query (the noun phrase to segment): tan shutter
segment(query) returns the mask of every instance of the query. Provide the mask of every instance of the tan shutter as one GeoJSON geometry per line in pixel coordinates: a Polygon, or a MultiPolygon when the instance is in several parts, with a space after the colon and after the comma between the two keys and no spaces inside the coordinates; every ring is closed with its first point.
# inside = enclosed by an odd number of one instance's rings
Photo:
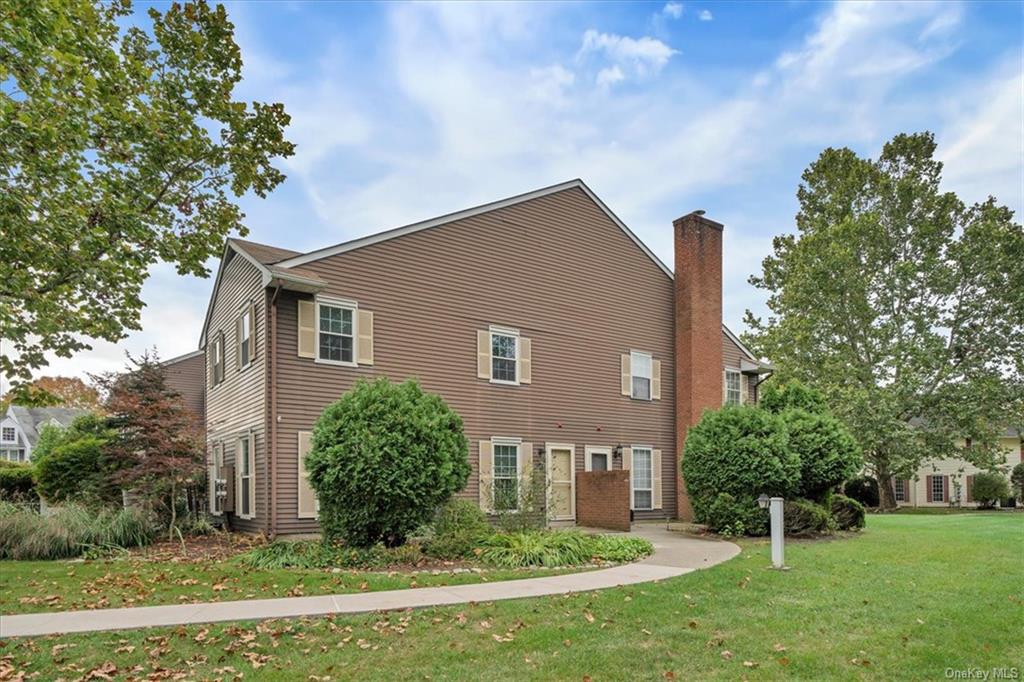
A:
{"type": "Polygon", "coordinates": [[[487,330],[477,330],[477,368],[478,378],[491,380],[491,343],[490,332],[487,330]]]}
{"type": "Polygon", "coordinates": [[[250,330],[249,349],[249,357],[250,363],[256,359],[257,353],[257,338],[256,315],[256,307],[254,303],[250,303],[248,313],[250,330]]]}
{"type": "Polygon", "coordinates": [[[632,393],[631,362],[631,357],[629,353],[621,355],[620,363],[621,383],[620,390],[622,395],[631,397],[632,393]]]}
{"type": "MultiPolygon", "coordinates": [[[[533,470],[533,443],[521,443],[518,450],[518,462],[520,478],[519,482],[520,486],[519,495],[520,499],[530,503],[534,502],[532,492],[530,488],[532,480],[533,470]]],[[[533,511],[533,504],[529,504],[526,511],[533,511]]]]}
{"type": "Polygon", "coordinates": [[[297,433],[298,443],[298,518],[317,518],[317,503],[316,496],[309,482],[309,475],[305,465],[305,458],[311,448],[312,433],[307,431],[301,431],[297,433]]]}
{"type": "Polygon", "coordinates": [[[651,392],[652,400],[661,400],[661,360],[652,360],[652,369],[651,392]]]}
{"type": "Polygon", "coordinates": [[[652,471],[652,509],[661,509],[663,505],[662,502],[662,473],[661,469],[662,451],[655,448],[652,452],[652,459],[651,463],[652,471]]]}
{"type": "Polygon", "coordinates": [[[316,313],[314,301],[308,300],[298,300],[298,329],[297,333],[298,339],[298,351],[297,353],[299,357],[316,358],[316,340],[315,317],[316,313]]]}
{"type": "Polygon", "coordinates": [[[519,382],[522,384],[530,384],[532,381],[532,344],[529,338],[519,337],[519,356],[518,360],[519,370],[519,382]]]}
{"type": "Polygon", "coordinates": [[[242,338],[242,320],[240,315],[235,322],[235,347],[236,369],[241,369],[242,365],[241,340],[242,338]]]}
{"type": "Polygon", "coordinates": [[[622,450],[622,468],[629,471],[629,485],[630,509],[633,509],[633,485],[632,462],[632,447],[624,447],[622,450]]]}
{"type": "Polygon", "coordinates": [[[357,330],[358,334],[357,345],[357,364],[362,365],[374,365],[374,319],[372,311],[360,310],[356,312],[358,316],[357,330]]]}
{"type": "Polygon", "coordinates": [[[479,504],[481,509],[486,512],[493,511],[493,449],[491,441],[479,441],[479,460],[478,464],[479,478],[479,504]]]}
{"type": "Polygon", "coordinates": [[[750,404],[750,386],[751,378],[747,375],[741,375],[741,404],[750,404]]]}

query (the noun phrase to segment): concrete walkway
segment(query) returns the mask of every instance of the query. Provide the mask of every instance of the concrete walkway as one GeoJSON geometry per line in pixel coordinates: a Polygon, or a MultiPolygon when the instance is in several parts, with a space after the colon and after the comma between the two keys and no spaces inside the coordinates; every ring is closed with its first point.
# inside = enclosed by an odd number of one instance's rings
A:
{"type": "Polygon", "coordinates": [[[542,596],[594,590],[671,578],[714,565],[738,555],[740,548],[732,543],[704,540],[666,530],[662,525],[635,525],[632,533],[650,539],[656,551],[642,562],[573,574],[498,582],[440,587],[430,587],[350,594],[233,601],[223,602],[0,616],[0,638],[233,621],[370,612],[542,596]]]}

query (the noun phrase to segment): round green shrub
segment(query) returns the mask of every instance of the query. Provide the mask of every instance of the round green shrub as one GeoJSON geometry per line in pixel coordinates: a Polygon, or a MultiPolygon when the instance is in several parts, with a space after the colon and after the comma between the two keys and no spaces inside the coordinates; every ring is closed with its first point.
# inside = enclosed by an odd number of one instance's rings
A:
{"type": "Polygon", "coordinates": [[[314,427],[311,451],[305,460],[310,482],[320,500],[320,525],[327,540],[342,539],[349,545],[365,547],[381,541],[388,546],[399,546],[410,532],[428,522],[435,510],[466,484],[469,475],[468,448],[461,418],[437,395],[424,392],[414,380],[395,385],[384,378],[371,382],[360,381],[336,402],[326,408],[314,427]]]}
{"type": "Polygon", "coordinates": [[[859,446],[847,428],[837,419],[828,414],[814,413],[801,409],[788,409],[781,414],[788,432],[790,449],[800,458],[801,472],[799,495],[812,500],[823,501],[828,492],[841,484],[861,469],[863,462],[859,446]]]}
{"type": "Polygon", "coordinates": [[[783,510],[785,535],[794,536],[810,536],[828,533],[834,528],[834,523],[828,510],[824,507],[809,500],[796,499],[785,501],[783,510]]]}
{"type": "Polygon", "coordinates": [[[778,416],[754,407],[742,406],[726,406],[719,410],[706,412],[699,423],[688,431],[682,463],[682,471],[697,520],[705,523],[710,505],[720,493],[728,493],[741,502],[755,499],[761,494],[786,497],[797,491],[800,480],[800,460],[790,448],[785,425],[778,416]]]}
{"type": "Polygon", "coordinates": [[[859,502],[844,495],[834,494],[830,500],[830,509],[832,517],[840,530],[861,530],[865,525],[865,507],[859,502]]]}
{"type": "Polygon", "coordinates": [[[0,499],[15,502],[31,501],[35,496],[34,468],[29,464],[0,461],[0,499]]]}
{"type": "Polygon", "coordinates": [[[759,507],[755,498],[751,497],[738,499],[729,493],[719,493],[708,506],[703,521],[712,531],[727,536],[738,536],[742,535],[761,536],[766,535],[769,530],[769,518],[768,511],[759,507]]]}
{"type": "Polygon", "coordinates": [[[848,480],[844,487],[844,495],[859,502],[865,507],[870,508],[875,508],[879,506],[879,490],[877,480],[869,476],[863,476],[848,480]]]}
{"type": "Polygon", "coordinates": [[[58,444],[36,463],[36,483],[38,492],[47,502],[58,503],[77,501],[89,504],[113,504],[121,501],[121,493],[116,481],[115,472],[103,449],[107,442],[104,438],[93,435],[84,435],[74,439],[58,444]]]}
{"type": "Polygon", "coordinates": [[[791,380],[782,384],[775,382],[770,382],[760,391],[758,404],[762,409],[778,414],[791,409],[798,409],[815,414],[828,414],[828,408],[823,394],[819,391],[804,384],[798,380],[791,380]]]}
{"type": "Polygon", "coordinates": [[[452,499],[438,510],[433,527],[433,535],[426,544],[425,551],[431,556],[443,559],[456,559],[471,556],[483,540],[492,534],[493,530],[485,515],[476,504],[464,499],[452,499]]]}
{"type": "Polygon", "coordinates": [[[981,472],[973,476],[972,495],[973,499],[983,508],[992,508],[1001,500],[1010,497],[1010,487],[1007,478],[1002,474],[995,472],[981,472]]]}
{"type": "Polygon", "coordinates": [[[1015,494],[1019,499],[1024,499],[1024,460],[1013,467],[1010,480],[1015,494]]]}

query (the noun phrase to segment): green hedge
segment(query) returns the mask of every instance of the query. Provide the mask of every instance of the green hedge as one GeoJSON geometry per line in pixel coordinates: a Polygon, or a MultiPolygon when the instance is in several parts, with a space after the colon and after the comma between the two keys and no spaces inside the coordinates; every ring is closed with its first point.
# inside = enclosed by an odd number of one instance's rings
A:
{"type": "Polygon", "coordinates": [[[34,500],[36,496],[34,477],[34,468],[29,464],[0,461],[0,500],[4,500],[17,502],[34,500]]]}
{"type": "Polygon", "coordinates": [[[849,430],[837,419],[828,414],[813,413],[802,409],[788,409],[781,413],[788,433],[790,449],[799,457],[801,470],[799,494],[803,497],[822,502],[828,493],[859,471],[863,464],[860,448],[849,430]]]}

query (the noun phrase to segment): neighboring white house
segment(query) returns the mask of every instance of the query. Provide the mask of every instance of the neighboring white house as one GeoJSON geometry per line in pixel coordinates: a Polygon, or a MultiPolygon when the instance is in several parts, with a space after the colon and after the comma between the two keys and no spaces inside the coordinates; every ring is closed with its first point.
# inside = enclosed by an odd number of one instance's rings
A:
{"type": "Polygon", "coordinates": [[[15,462],[30,462],[33,450],[38,440],[39,434],[44,426],[50,424],[66,427],[77,417],[89,413],[85,409],[54,407],[32,408],[10,405],[0,424],[0,460],[15,462]]]}
{"type": "MultiPolygon", "coordinates": [[[[964,460],[956,458],[949,458],[926,463],[918,471],[914,479],[895,481],[895,495],[897,503],[902,506],[925,507],[974,506],[978,503],[973,498],[972,491],[973,477],[983,471],[964,460]]],[[[1008,477],[1014,466],[1024,460],[1024,447],[1020,431],[1009,427],[1000,439],[1000,445],[1005,454],[1005,463],[997,468],[1008,477]]],[[[969,444],[962,440],[957,444],[963,448],[969,444]]]]}

